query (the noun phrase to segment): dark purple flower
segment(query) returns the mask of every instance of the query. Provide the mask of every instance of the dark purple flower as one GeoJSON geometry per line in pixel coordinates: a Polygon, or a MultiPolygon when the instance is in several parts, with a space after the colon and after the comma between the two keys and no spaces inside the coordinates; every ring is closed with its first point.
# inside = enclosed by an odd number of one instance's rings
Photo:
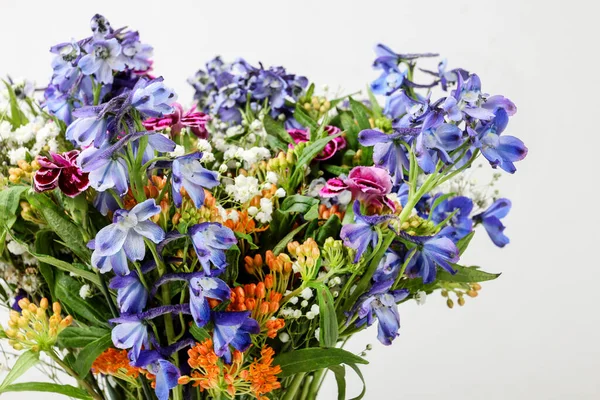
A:
{"type": "Polygon", "coordinates": [[[394,204],[387,196],[392,191],[392,180],[388,172],[384,169],[376,167],[370,167],[360,166],[352,169],[347,177],[341,177],[330,179],[320,191],[320,197],[329,198],[337,196],[348,189],[352,194],[352,199],[361,201],[369,205],[381,206],[386,205],[393,211],[395,210],[394,204]]]}
{"type": "Polygon", "coordinates": [[[478,223],[482,224],[495,245],[499,247],[503,247],[509,243],[509,239],[504,233],[505,226],[499,221],[506,216],[510,210],[511,206],[511,200],[504,198],[502,198],[495,201],[488,209],[481,213],[474,216],[473,220],[478,223]]]}
{"type": "Polygon", "coordinates": [[[90,183],[88,173],[82,171],[75,162],[79,155],[79,151],[74,150],[61,154],[51,153],[50,158],[41,156],[36,159],[40,165],[40,169],[34,174],[34,187],[37,192],[42,192],[59,188],[66,195],[70,197],[74,197],[86,190],[90,183]]]}
{"type": "Polygon", "coordinates": [[[203,167],[200,161],[202,154],[201,152],[194,153],[179,157],[174,160],[172,164],[172,193],[174,202],[177,207],[181,207],[182,203],[181,189],[184,188],[198,209],[203,205],[205,197],[204,188],[209,189],[219,185],[219,175],[215,171],[211,171],[203,167]]]}
{"type": "Polygon", "coordinates": [[[370,245],[374,248],[376,247],[379,239],[376,231],[374,228],[392,218],[392,215],[377,215],[369,216],[361,214],[360,205],[360,201],[355,201],[353,207],[355,222],[354,224],[346,224],[341,228],[340,236],[346,246],[356,250],[355,263],[359,261],[361,257],[370,245]]]}
{"type": "MultiPolygon", "coordinates": [[[[456,273],[451,264],[459,261],[459,251],[454,243],[451,239],[439,235],[432,237],[422,237],[405,235],[404,237],[409,241],[416,244],[416,248],[408,264],[406,271],[408,276],[421,276],[424,284],[432,283],[435,279],[437,265],[452,274],[456,273]]],[[[408,258],[411,253],[407,253],[408,258]]]]}
{"type": "MultiPolygon", "coordinates": [[[[320,154],[315,157],[315,160],[319,160],[322,161],[327,160],[334,156],[338,151],[346,147],[346,139],[342,136],[337,136],[337,137],[328,142],[320,154]]],[[[288,132],[296,144],[310,141],[310,134],[307,130],[301,129],[288,129],[288,132]]],[[[334,126],[326,126],[325,131],[331,136],[339,134],[341,130],[334,126]]]]}
{"type": "Polygon", "coordinates": [[[223,271],[227,265],[225,251],[238,242],[232,230],[218,223],[205,222],[191,227],[188,232],[192,240],[193,245],[204,271],[208,276],[217,275],[223,271]],[[217,271],[211,271],[211,262],[217,269],[217,271]]]}
{"type": "Polygon", "coordinates": [[[243,352],[247,350],[252,342],[250,334],[260,334],[260,327],[257,321],[250,317],[251,311],[243,311],[241,312],[213,312],[213,316],[214,330],[213,335],[214,351],[219,357],[223,357],[229,365],[231,362],[231,351],[229,345],[237,350],[243,352]]]}

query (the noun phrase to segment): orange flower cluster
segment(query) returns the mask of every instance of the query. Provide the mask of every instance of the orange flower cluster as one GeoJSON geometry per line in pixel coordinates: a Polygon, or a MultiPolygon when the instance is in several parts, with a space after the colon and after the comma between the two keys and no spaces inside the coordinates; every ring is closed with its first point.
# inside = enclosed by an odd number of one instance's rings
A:
{"type": "Polygon", "coordinates": [[[239,211],[238,214],[238,218],[236,222],[230,219],[226,220],[223,224],[235,232],[246,234],[251,234],[256,232],[260,232],[264,231],[268,229],[268,225],[263,227],[257,228],[254,220],[248,215],[247,211],[239,211]]]}
{"type": "Polygon", "coordinates": [[[282,253],[277,256],[270,250],[265,253],[265,262],[260,254],[256,254],[254,257],[248,256],[244,257],[246,271],[250,274],[255,275],[259,281],[264,281],[268,288],[275,287],[276,291],[283,292],[286,290],[290,274],[292,270],[292,263],[290,257],[286,254],[282,253]],[[271,273],[265,276],[263,270],[265,263],[271,273]]]}
{"type": "Polygon", "coordinates": [[[333,207],[329,208],[324,204],[319,205],[319,219],[326,220],[330,218],[331,216],[336,215],[338,216],[340,220],[343,220],[344,216],[345,213],[339,210],[339,206],[337,204],[332,206],[333,207]]]}
{"type": "Polygon", "coordinates": [[[274,338],[278,329],[283,328],[283,319],[280,324],[274,325],[269,321],[272,321],[272,316],[279,310],[282,294],[273,289],[271,275],[268,275],[263,282],[248,284],[234,288],[231,295],[230,303],[227,308],[228,311],[244,311],[251,310],[252,316],[260,325],[262,331],[269,332],[269,337],[274,338]]]}
{"type": "Polygon", "coordinates": [[[280,366],[272,366],[274,351],[266,345],[261,351],[261,358],[254,361],[244,368],[244,354],[236,350],[233,354],[232,364],[226,364],[214,353],[212,340],[208,339],[201,343],[198,343],[188,351],[189,358],[188,363],[193,370],[190,376],[182,376],[179,380],[179,384],[187,384],[191,382],[194,387],[199,387],[200,391],[208,390],[216,398],[222,393],[233,399],[238,392],[245,393],[253,392],[257,399],[267,399],[264,395],[282,386],[275,376],[281,372],[280,366]]]}
{"type": "Polygon", "coordinates": [[[276,375],[281,373],[280,365],[272,366],[274,353],[273,349],[267,346],[264,346],[261,351],[261,358],[251,363],[248,369],[248,374],[247,378],[251,384],[251,389],[259,400],[269,400],[264,395],[281,387],[281,383],[277,379],[276,375]]]}
{"type": "Polygon", "coordinates": [[[135,380],[143,370],[139,368],[131,366],[126,350],[120,350],[113,348],[109,348],[102,353],[92,364],[92,372],[98,374],[110,375],[123,380],[135,380]]]}
{"type": "Polygon", "coordinates": [[[267,329],[267,336],[272,339],[276,337],[278,331],[282,329],[285,325],[285,321],[283,319],[279,318],[277,319],[271,319],[267,321],[265,325],[267,329]]]}

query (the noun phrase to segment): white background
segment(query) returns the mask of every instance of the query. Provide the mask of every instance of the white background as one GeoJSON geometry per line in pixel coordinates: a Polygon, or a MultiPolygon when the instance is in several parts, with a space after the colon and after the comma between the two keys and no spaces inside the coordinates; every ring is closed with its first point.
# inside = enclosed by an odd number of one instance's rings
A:
{"type": "MultiPolygon", "coordinates": [[[[600,130],[597,123],[598,64],[598,10],[593,1],[517,0],[489,1],[444,0],[412,1],[230,1],[106,1],[0,1],[0,73],[31,78],[43,86],[50,74],[50,45],[89,34],[88,21],[95,12],[103,13],[115,27],[127,25],[140,31],[143,41],[155,47],[155,71],[179,92],[181,102],[190,102],[192,92],[184,80],[217,53],[230,60],[241,55],[252,62],[281,65],[318,83],[353,91],[361,89],[377,75],[371,68],[374,44],[383,42],[400,52],[438,51],[448,58],[451,67],[461,66],[480,75],[485,92],[506,94],[520,109],[507,130],[525,141],[531,151],[515,176],[505,176],[501,183],[503,194],[513,200],[513,209],[505,222],[512,243],[503,250],[494,247],[482,232],[467,253],[467,261],[494,272],[503,272],[502,278],[484,285],[480,296],[459,309],[448,310],[439,294],[429,297],[425,306],[407,304],[401,308],[401,335],[390,348],[377,343],[375,327],[357,337],[349,347],[359,352],[368,343],[375,345],[368,357],[372,365],[362,368],[368,385],[367,399],[600,399],[599,293],[600,265],[598,258],[598,162],[600,130]]],[[[335,383],[330,379],[320,398],[335,399],[335,383]]],[[[32,393],[4,395],[8,399],[40,397],[32,393]]],[[[352,378],[349,394],[356,395],[361,384],[352,378]]],[[[31,374],[20,381],[41,379],[31,374]]]]}

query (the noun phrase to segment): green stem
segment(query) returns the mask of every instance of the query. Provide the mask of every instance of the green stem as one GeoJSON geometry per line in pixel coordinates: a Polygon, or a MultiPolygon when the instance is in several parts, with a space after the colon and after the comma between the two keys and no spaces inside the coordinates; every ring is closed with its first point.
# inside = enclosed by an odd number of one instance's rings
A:
{"type": "Polygon", "coordinates": [[[286,390],[285,394],[282,400],[292,400],[294,399],[299,388],[304,379],[305,374],[307,373],[300,373],[296,375],[295,376],[290,386],[286,390]]]}
{"type": "Polygon", "coordinates": [[[101,285],[101,289],[104,296],[105,297],[112,315],[115,318],[119,317],[120,314],[114,303],[103,275],[99,273],[99,272],[96,268],[96,273],[100,281],[101,285]]]}
{"type": "Polygon", "coordinates": [[[304,380],[303,379],[302,391],[300,395],[299,400],[307,400],[309,395],[309,392],[311,388],[314,381],[313,376],[308,375],[310,376],[306,376],[304,380]]]}
{"type": "Polygon", "coordinates": [[[328,369],[324,368],[319,370],[314,374],[313,380],[310,386],[310,390],[308,395],[308,399],[312,400],[316,399],[316,397],[326,374],[328,369]]]}
{"type": "Polygon", "coordinates": [[[62,368],[70,375],[76,379],[80,385],[84,387],[87,392],[91,395],[93,399],[98,400],[104,400],[102,396],[97,393],[94,389],[91,384],[82,378],[62,360],[61,361],[60,357],[52,350],[48,352],[48,353],[51,358],[62,368]]]}

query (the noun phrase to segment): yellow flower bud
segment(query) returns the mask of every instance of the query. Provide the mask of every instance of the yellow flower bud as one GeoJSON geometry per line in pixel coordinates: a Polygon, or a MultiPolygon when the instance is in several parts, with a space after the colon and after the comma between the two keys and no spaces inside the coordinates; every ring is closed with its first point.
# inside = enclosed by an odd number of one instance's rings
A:
{"type": "Polygon", "coordinates": [[[53,305],[53,310],[54,314],[60,314],[61,312],[61,307],[59,303],[58,302],[54,302],[53,305]]]}

